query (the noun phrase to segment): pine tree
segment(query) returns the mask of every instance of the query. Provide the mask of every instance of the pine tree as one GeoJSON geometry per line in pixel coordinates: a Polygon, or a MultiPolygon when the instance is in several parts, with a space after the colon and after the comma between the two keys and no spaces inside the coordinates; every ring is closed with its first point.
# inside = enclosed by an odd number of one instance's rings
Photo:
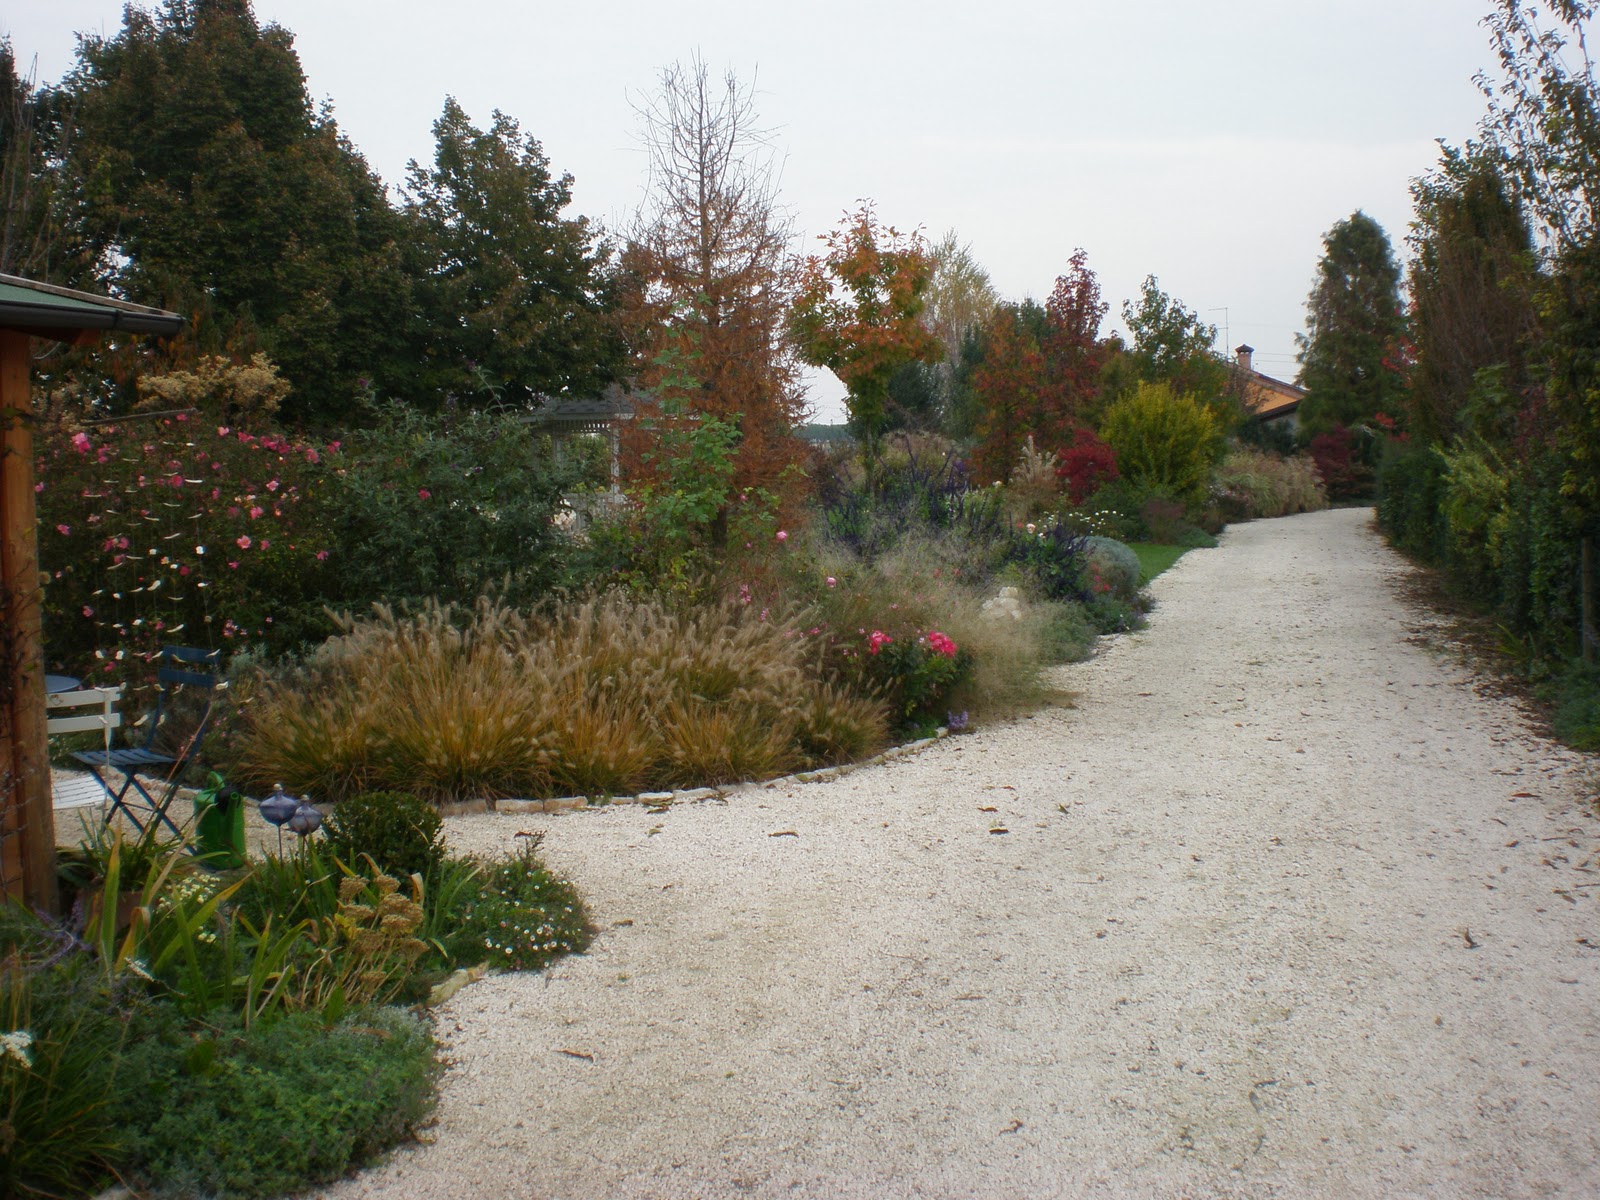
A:
{"type": "Polygon", "coordinates": [[[488,130],[476,128],[452,97],[434,125],[435,159],[430,168],[410,162],[405,198],[419,319],[412,335],[421,355],[420,385],[412,399],[432,405],[451,397],[464,401],[526,404],[537,394],[597,395],[621,368],[622,344],[609,313],[613,301],[608,248],[598,241],[585,218],[562,215],[570,202],[572,177],[554,175],[538,141],[522,132],[516,120],[496,110],[488,130]]]}
{"type": "Polygon", "coordinates": [[[81,188],[84,239],[99,282],[133,299],[180,311],[191,319],[191,333],[174,346],[174,354],[268,352],[295,387],[284,407],[291,419],[324,424],[348,415],[358,378],[387,363],[403,344],[403,331],[392,317],[410,304],[396,246],[399,227],[381,183],[340,133],[328,111],[313,111],[291,33],[275,25],[259,26],[247,0],[167,0],[158,12],[127,6],[122,30],[112,39],[88,37],[81,43],[79,65],[65,84],[76,106],[78,125],[69,164],[81,188]]]}
{"type": "Polygon", "coordinates": [[[1409,430],[1428,441],[1446,443],[1471,419],[1479,431],[1499,443],[1517,433],[1503,417],[1467,411],[1483,381],[1480,371],[1496,371],[1501,393],[1512,398],[1531,384],[1526,357],[1538,334],[1536,259],[1530,230],[1521,205],[1512,193],[1498,155],[1480,146],[1463,151],[1447,148],[1436,171],[1412,182],[1416,215],[1409,240],[1415,253],[1409,273],[1410,324],[1415,360],[1409,398],[1409,430]],[[1499,427],[1485,428],[1485,419],[1499,427]]]}
{"type": "Polygon", "coordinates": [[[1403,403],[1404,383],[1397,362],[1405,326],[1399,291],[1400,273],[1386,232],[1371,218],[1359,210],[1329,230],[1308,305],[1307,333],[1300,338],[1301,383],[1308,393],[1299,410],[1301,432],[1306,438],[1333,428],[1366,422],[1379,413],[1394,415],[1403,403]]]}

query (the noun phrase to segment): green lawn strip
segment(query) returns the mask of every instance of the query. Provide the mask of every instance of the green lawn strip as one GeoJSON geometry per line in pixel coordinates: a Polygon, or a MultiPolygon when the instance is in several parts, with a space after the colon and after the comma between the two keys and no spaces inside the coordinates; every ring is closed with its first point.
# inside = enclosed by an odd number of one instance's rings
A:
{"type": "Polygon", "coordinates": [[[1191,548],[1182,546],[1142,543],[1135,543],[1130,546],[1138,558],[1141,566],[1141,575],[1140,586],[1146,585],[1168,568],[1191,548]]]}

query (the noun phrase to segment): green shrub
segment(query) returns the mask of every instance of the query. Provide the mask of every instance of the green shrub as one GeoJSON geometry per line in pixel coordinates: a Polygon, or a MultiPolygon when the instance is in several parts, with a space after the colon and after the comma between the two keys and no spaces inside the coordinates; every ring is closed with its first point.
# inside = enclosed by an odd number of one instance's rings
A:
{"type": "Polygon", "coordinates": [[[333,469],[317,501],[320,520],[339,537],[324,565],[333,577],[326,602],[362,612],[375,603],[423,602],[439,596],[474,596],[493,586],[506,599],[524,603],[545,594],[561,574],[570,547],[552,521],[564,505],[563,493],[577,482],[582,464],[561,462],[513,411],[461,408],[432,414],[397,402],[379,407],[373,427],[352,432],[329,462],[333,469]]]}
{"type": "MultiPolygon", "coordinates": [[[[104,1001],[96,976],[81,960],[54,968],[25,965],[27,960],[13,957],[0,967],[0,1196],[91,1194],[120,1156],[125,1116],[111,1100],[112,1083],[126,1035],[124,1024],[104,1001]]],[[[44,932],[30,916],[8,904],[13,916],[34,926],[30,939],[44,932]]]]}
{"type": "Polygon", "coordinates": [[[1084,605],[1085,611],[1092,625],[1099,633],[1106,634],[1127,632],[1143,628],[1145,623],[1143,610],[1137,602],[1130,603],[1108,593],[1093,598],[1084,605]]]}
{"type": "Polygon", "coordinates": [[[1090,574],[1089,587],[1092,594],[1108,593],[1124,601],[1131,601],[1137,595],[1141,581],[1141,569],[1138,557],[1129,547],[1113,539],[1102,537],[1092,537],[1088,539],[1086,555],[1090,574]]]}
{"type": "Polygon", "coordinates": [[[1073,601],[1046,606],[1039,637],[1042,660],[1049,663],[1068,663],[1084,661],[1091,656],[1098,632],[1092,623],[1084,606],[1073,601]]]}
{"type": "Polygon", "coordinates": [[[1100,434],[1116,453],[1117,464],[1124,478],[1134,483],[1165,490],[1184,503],[1197,503],[1204,497],[1213,464],[1220,458],[1223,448],[1222,432],[1215,414],[1191,395],[1175,392],[1167,384],[1141,383],[1135,390],[1112,404],[1104,416],[1100,434]]]}
{"type": "Polygon", "coordinates": [[[1377,520],[1398,549],[1429,563],[1442,563],[1447,555],[1448,528],[1443,515],[1443,501],[1447,468],[1444,458],[1431,446],[1419,446],[1412,449],[1393,449],[1381,463],[1378,474],[1377,520]]]}
{"type": "Polygon", "coordinates": [[[584,905],[571,884],[552,874],[536,856],[542,835],[522,835],[518,855],[500,860],[478,860],[480,875],[475,894],[460,906],[457,927],[447,935],[445,946],[451,960],[461,963],[486,963],[494,969],[535,970],[566,953],[581,953],[593,937],[584,905]]]}
{"type": "Polygon", "coordinates": [[[441,817],[435,807],[412,794],[387,791],[366,792],[339,802],[328,816],[325,828],[332,851],[347,863],[354,864],[360,856],[369,856],[380,870],[405,879],[416,873],[427,880],[436,870],[444,852],[441,817]]]}
{"type": "Polygon", "coordinates": [[[1580,595],[1579,588],[1580,529],[1573,508],[1561,491],[1561,466],[1551,455],[1531,461],[1515,474],[1507,490],[1498,547],[1498,571],[1491,590],[1471,597],[1480,603],[1493,603],[1502,623],[1528,639],[1535,655],[1562,663],[1579,652],[1580,595]]]}
{"type": "Polygon", "coordinates": [[[1554,732],[1566,744],[1583,751],[1600,751],[1600,668],[1580,664],[1570,666],[1554,690],[1556,706],[1552,722],[1554,732]]]}
{"type": "Polygon", "coordinates": [[[116,1108],[129,1133],[123,1169],[170,1195],[273,1196],[331,1180],[406,1137],[431,1107],[437,1068],[426,1020],[396,1009],[368,1009],[330,1028],[310,1014],[295,1013],[244,1028],[234,1019],[217,1019],[210,1028],[192,1030],[176,1027],[130,1045],[117,1082],[116,1108]]]}
{"type": "Polygon", "coordinates": [[[1214,549],[1219,545],[1217,537],[1203,528],[1191,526],[1179,531],[1173,543],[1185,549],[1214,549]]]}
{"type": "Polygon", "coordinates": [[[1442,498],[1442,513],[1449,536],[1449,559],[1452,570],[1470,594],[1492,600],[1504,536],[1510,519],[1506,511],[1508,484],[1506,465],[1491,448],[1480,443],[1472,446],[1462,445],[1443,453],[1446,465],[1442,498]]]}

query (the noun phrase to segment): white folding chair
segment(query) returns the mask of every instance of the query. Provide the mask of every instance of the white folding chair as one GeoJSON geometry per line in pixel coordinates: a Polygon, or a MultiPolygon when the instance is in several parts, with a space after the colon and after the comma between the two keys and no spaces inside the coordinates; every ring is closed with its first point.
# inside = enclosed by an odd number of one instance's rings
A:
{"type": "MultiPolygon", "coordinates": [[[[116,707],[121,695],[121,686],[100,688],[93,687],[48,694],[46,730],[51,735],[99,730],[103,732],[104,751],[108,757],[111,753],[112,730],[121,726],[123,717],[116,707]]],[[[53,787],[53,807],[58,810],[96,806],[102,808],[114,797],[102,780],[94,774],[74,773],[70,778],[64,779],[53,787]]]]}

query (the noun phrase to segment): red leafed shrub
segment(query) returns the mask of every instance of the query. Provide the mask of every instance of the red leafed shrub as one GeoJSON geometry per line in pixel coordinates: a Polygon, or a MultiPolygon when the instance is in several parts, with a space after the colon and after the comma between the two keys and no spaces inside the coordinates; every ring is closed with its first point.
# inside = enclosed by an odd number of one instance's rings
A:
{"type": "Polygon", "coordinates": [[[1058,452],[1057,477],[1064,481],[1072,503],[1079,506],[1104,485],[1118,479],[1120,474],[1117,464],[1115,451],[1091,430],[1079,429],[1072,444],[1058,452]]]}
{"type": "Polygon", "coordinates": [[[1373,481],[1373,473],[1370,467],[1359,458],[1355,434],[1341,424],[1329,432],[1318,435],[1311,442],[1309,450],[1330,500],[1336,501],[1366,498],[1370,494],[1373,481]]]}

